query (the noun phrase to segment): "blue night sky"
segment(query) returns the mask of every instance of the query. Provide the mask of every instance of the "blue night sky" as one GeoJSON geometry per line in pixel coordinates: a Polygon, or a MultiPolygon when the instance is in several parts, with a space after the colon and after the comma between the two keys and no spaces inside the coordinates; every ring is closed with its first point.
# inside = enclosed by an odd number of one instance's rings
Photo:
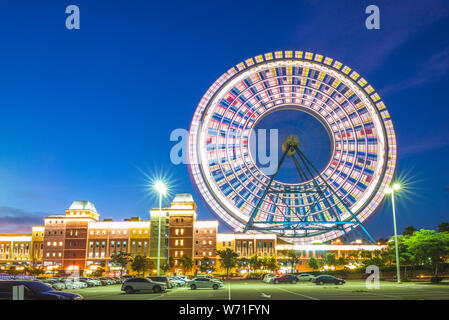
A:
{"type": "MultiPolygon", "coordinates": [[[[173,192],[191,192],[199,205],[199,219],[213,218],[195,193],[186,165],[171,165],[169,154],[174,143],[169,140],[171,131],[177,128],[188,129],[192,115],[203,94],[218,77],[232,66],[252,56],[275,50],[301,50],[319,53],[336,59],[353,68],[369,81],[384,100],[390,112],[397,131],[399,150],[398,176],[407,182],[407,190],[397,199],[399,230],[408,224],[420,228],[435,228],[438,223],[449,218],[449,175],[447,167],[449,156],[448,96],[449,70],[449,1],[383,1],[258,1],[161,1],[157,2],[143,1],[3,1],[0,8],[0,232],[27,232],[30,225],[43,223],[43,215],[64,213],[73,200],[91,200],[103,218],[121,219],[131,216],[148,217],[148,210],[158,205],[156,197],[148,189],[146,176],[166,175],[173,192]],[[81,15],[81,30],[65,29],[65,7],[71,4],[79,5],[81,15]],[[371,4],[379,5],[381,14],[380,30],[367,30],[365,8],[371,4]]],[[[387,203],[366,226],[376,238],[392,234],[391,206],[387,203]]]]}

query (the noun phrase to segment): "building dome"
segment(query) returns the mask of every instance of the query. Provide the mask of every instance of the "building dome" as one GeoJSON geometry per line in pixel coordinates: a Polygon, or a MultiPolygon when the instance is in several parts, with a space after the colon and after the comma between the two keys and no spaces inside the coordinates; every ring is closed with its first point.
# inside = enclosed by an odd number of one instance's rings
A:
{"type": "Polygon", "coordinates": [[[88,210],[97,213],[97,211],[93,203],[89,201],[74,201],[71,205],[69,209],[70,210],[88,210]]]}

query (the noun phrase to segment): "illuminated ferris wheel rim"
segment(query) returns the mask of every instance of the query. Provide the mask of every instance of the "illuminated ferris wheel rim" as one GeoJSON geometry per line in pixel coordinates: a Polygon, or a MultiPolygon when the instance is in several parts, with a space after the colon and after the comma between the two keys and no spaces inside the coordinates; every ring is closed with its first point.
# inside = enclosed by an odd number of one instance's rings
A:
{"type": "MultiPolygon", "coordinates": [[[[237,229],[241,228],[248,218],[248,214],[239,209],[223,194],[211,173],[211,168],[208,164],[211,160],[206,149],[209,126],[217,106],[233,88],[260,72],[274,70],[278,68],[301,68],[303,73],[306,68],[314,72],[319,71],[325,75],[329,75],[351,90],[367,110],[371,117],[378,141],[378,164],[374,171],[372,182],[367,187],[368,191],[362,194],[351,209],[356,211],[362,221],[372,214],[383,197],[383,190],[390,182],[394,172],[396,157],[395,135],[391,121],[383,103],[370,85],[354,71],[337,61],[320,55],[299,51],[279,51],[274,53],[269,53],[249,59],[229,70],[224,74],[210,87],[199,104],[193,118],[189,134],[189,169],[195,185],[207,204],[215,214],[229,225],[237,229]],[[387,122],[389,131],[384,126],[387,122]]],[[[306,99],[332,99],[334,107],[323,104],[331,115],[335,106],[342,106],[336,101],[335,96],[330,97],[316,88],[302,83],[284,83],[263,89],[265,91],[280,88],[304,88],[303,92],[297,92],[299,97],[307,89],[322,95],[318,98],[308,94],[306,99]]],[[[260,117],[278,107],[295,106],[304,108],[304,104],[294,101],[295,96],[288,96],[285,90],[282,98],[282,91],[274,94],[269,98],[275,97],[274,101],[292,98],[290,102],[275,104],[261,113],[260,117]]],[[[296,74],[270,75],[260,81],[282,78],[292,82],[294,77],[302,80],[309,78],[300,73],[296,74]]],[[[257,87],[256,83],[239,92],[236,96],[248,95],[249,89],[257,87]]],[[[247,117],[243,132],[252,130],[254,126],[247,126],[252,117],[247,117]]],[[[337,132],[343,132],[348,129],[339,124],[339,129],[334,132],[333,140],[337,140],[337,132]]],[[[249,169],[250,163],[243,161],[249,177],[255,173],[249,169]]],[[[349,155],[340,151],[340,162],[344,156],[347,161],[349,155]]],[[[323,77],[311,80],[323,85],[323,77]]],[[[344,93],[340,97],[348,104],[348,100],[344,93]]],[[[226,160],[231,162],[226,148],[226,160]]],[[[230,120],[236,119],[237,109],[230,120]]],[[[348,114],[345,108],[341,108],[347,118],[348,114]]],[[[240,150],[243,154],[245,149],[240,143],[240,150]]],[[[246,159],[251,159],[251,155],[247,152],[246,159]]],[[[330,118],[336,118],[338,113],[334,113],[330,118]]],[[[246,103],[241,103],[239,108],[243,108],[246,103]]],[[[258,109],[265,104],[257,104],[258,109]]],[[[333,233],[332,238],[339,235],[333,233]]],[[[331,89],[332,84],[326,84],[331,89]]],[[[319,114],[315,110],[308,110],[319,114]]],[[[326,181],[333,176],[329,175],[326,181]]],[[[329,168],[330,163],[323,172],[329,168]]],[[[258,95],[263,91],[257,91],[258,95]]],[[[257,118],[252,122],[258,122],[257,118]]],[[[254,98],[255,94],[249,97],[254,98]]],[[[256,170],[260,169],[255,165],[256,170]]]]}

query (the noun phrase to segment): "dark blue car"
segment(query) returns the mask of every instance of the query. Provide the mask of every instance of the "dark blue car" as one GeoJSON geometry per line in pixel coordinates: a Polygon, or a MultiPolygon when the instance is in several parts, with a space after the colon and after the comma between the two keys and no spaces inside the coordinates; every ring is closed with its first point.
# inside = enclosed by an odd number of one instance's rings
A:
{"type": "Polygon", "coordinates": [[[58,291],[54,291],[54,289],[47,285],[41,282],[37,281],[26,281],[13,280],[9,281],[0,281],[0,300],[12,300],[13,292],[13,287],[15,286],[24,285],[24,299],[27,300],[80,300],[84,298],[81,295],[74,293],[58,291]]]}

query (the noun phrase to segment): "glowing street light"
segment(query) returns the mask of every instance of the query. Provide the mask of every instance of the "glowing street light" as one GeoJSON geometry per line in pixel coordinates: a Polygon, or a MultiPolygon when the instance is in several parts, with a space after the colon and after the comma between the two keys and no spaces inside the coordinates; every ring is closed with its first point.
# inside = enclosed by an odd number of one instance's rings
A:
{"type": "Polygon", "coordinates": [[[159,194],[159,210],[158,231],[158,248],[157,269],[157,274],[159,277],[160,273],[160,247],[161,229],[161,225],[162,205],[162,197],[166,195],[167,191],[167,188],[165,184],[161,181],[157,181],[154,186],[154,187],[159,194]]]}
{"type": "Polygon", "coordinates": [[[387,187],[384,192],[387,194],[391,194],[392,202],[393,219],[394,227],[395,247],[396,258],[397,276],[397,282],[401,284],[400,273],[400,267],[399,254],[398,247],[397,232],[396,221],[395,206],[395,202],[394,193],[400,189],[400,184],[398,183],[394,183],[391,187],[387,187]]]}

